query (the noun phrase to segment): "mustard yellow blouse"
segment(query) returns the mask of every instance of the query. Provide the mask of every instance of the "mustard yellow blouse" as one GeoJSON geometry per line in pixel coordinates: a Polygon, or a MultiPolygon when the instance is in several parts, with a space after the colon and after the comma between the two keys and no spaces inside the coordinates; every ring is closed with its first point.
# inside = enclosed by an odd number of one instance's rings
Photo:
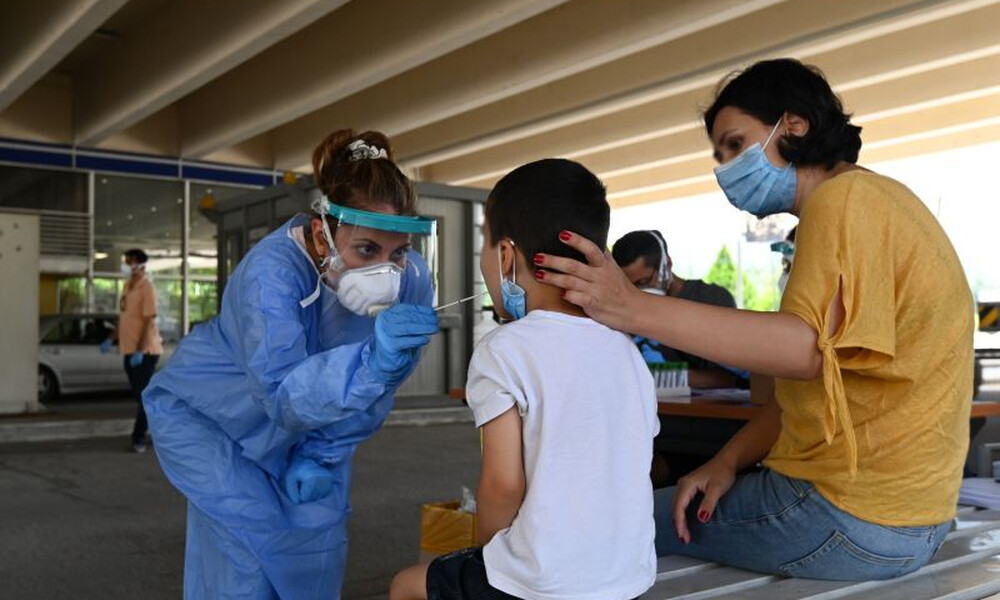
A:
{"type": "Polygon", "coordinates": [[[824,358],[823,376],[811,381],[778,380],[775,393],[782,412],[782,430],[764,465],[780,473],[813,482],[821,494],[839,508],[859,518],[884,525],[915,526],[941,523],[953,517],[969,440],[969,417],[972,395],[974,307],[972,295],[955,250],[933,215],[908,188],[889,178],[858,169],[835,177],[821,184],[804,205],[797,232],[796,255],[779,311],[800,317],[818,332],[818,347],[824,358]],[[846,317],[837,331],[829,335],[827,310],[839,288],[846,317]]]}

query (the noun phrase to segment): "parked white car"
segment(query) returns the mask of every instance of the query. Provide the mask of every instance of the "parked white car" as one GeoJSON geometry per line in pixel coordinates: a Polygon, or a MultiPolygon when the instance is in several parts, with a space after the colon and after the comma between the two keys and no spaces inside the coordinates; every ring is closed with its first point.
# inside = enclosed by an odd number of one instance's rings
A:
{"type": "MultiPolygon", "coordinates": [[[[98,391],[127,391],[129,387],[122,356],[116,351],[102,355],[99,347],[117,325],[118,318],[117,314],[67,314],[41,317],[39,330],[38,400],[42,402],[53,400],[63,394],[98,391]]],[[[164,344],[164,355],[160,359],[159,366],[165,363],[174,348],[173,344],[164,344]]]]}

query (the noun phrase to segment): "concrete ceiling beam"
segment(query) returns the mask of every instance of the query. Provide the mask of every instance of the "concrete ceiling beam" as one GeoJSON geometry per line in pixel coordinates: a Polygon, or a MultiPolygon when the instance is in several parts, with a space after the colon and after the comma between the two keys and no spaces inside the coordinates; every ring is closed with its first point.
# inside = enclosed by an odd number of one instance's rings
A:
{"type": "Polygon", "coordinates": [[[126,0],[6,0],[0,25],[0,72],[0,111],[4,110],[47,73],[88,36],[128,1],[126,0]]]}
{"type": "MultiPolygon", "coordinates": [[[[364,90],[394,76],[452,52],[559,5],[567,0],[423,0],[419,2],[400,2],[396,0],[368,0],[348,4],[271,49],[198,90],[180,102],[183,155],[200,157],[243,141],[364,90]]],[[[323,124],[309,133],[312,146],[331,127],[323,124]]],[[[410,99],[414,90],[405,90],[404,98],[410,99]]]]}
{"type": "Polygon", "coordinates": [[[682,38],[776,4],[775,0],[734,1],[728,0],[578,0],[559,7],[442,58],[310,114],[275,130],[276,158],[279,166],[302,164],[319,139],[317,133],[346,126],[379,129],[394,136],[553,82],[673,40],[682,38]]]}
{"type": "MultiPolygon", "coordinates": [[[[818,55],[809,60],[824,69],[843,97],[848,111],[859,115],[924,102],[961,93],[972,93],[993,85],[1000,76],[1000,43],[991,24],[993,18],[1000,20],[999,5],[818,55]],[[927,44],[928,36],[936,31],[942,42],[927,44]],[[873,56],[870,60],[860,61],[857,56],[873,56]],[[848,66],[863,64],[852,71],[848,66]]],[[[697,108],[709,104],[714,86],[708,86],[664,99],[429,166],[421,170],[421,175],[430,179],[461,185],[476,185],[481,181],[497,177],[521,162],[545,156],[561,156],[583,160],[603,173],[632,168],[645,156],[655,160],[671,153],[671,136],[690,130],[704,131],[697,108]]]]}
{"type": "MultiPolygon", "coordinates": [[[[763,57],[794,56],[813,62],[813,58],[924,26],[932,27],[950,19],[996,5],[996,0],[966,0],[938,2],[855,3],[845,2],[817,4],[808,0],[775,7],[723,25],[690,39],[682,40],[519,96],[398,137],[402,165],[411,168],[435,164],[590,121],[702,89],[711,89],[724,74],[763,57]],[[464,137],[464,141],[431,149],[437,141],[464,137]],[[823,10],[822,28],[817,23],[816,10],[823,10]],[[567,108],[562,111],[552,110],[561,99],[567,108]],[[567,98],[578,102],[569,107],[567,98]]],[[[939,51],[925,41],[922,52],[912,61],[899,51],[853,60],[859,70],[869,61],[904,60],[908,66],[919,65],[927,52],[948,53],[952,45],[961,45],[966,51],[976,47],[966,31],[951,38],[935,36],[944,46],[939,51]]],[[[962,24],[973,23],[995,41],[995,32],[988,29],[993,20],[978,18],[962,24]]],[[[663,129],[662,120],[635,122],[629,128],[632,132],[643,126],[663,129]]],[[[687,112],[696,119],[698,105],[691,105],[687,112]]],[[[877,76],[873,67],[864,76],[877,76]]],[[[840,71],[830,77],[837,82],[840,71]]],[[[450,179],[476,177],[471,174],[450,179]]]]}
{"type": "Polygon", "coordinates": [[[81,145],[96,145],[166,107],[345,3],[348,0],[286,0],[278,3],[268,0],[179,0],[169,3],[125,34],[119,45],[83,64],[77,77],[76,107],[76,142],[81,145]]]}

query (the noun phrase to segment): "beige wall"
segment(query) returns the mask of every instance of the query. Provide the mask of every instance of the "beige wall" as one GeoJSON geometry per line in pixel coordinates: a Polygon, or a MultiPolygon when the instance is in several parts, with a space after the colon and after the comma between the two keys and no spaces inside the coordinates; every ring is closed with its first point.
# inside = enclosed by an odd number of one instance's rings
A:
{"type": "Polygon", "coordinates": [[[37,390],[39,298],[39,217],[35,215],[0,213],[0,281],[4,282],[5,289],[18,292],[0,294],[0,312],[3,316],[4,330],[0,338],[0,414],[38,411],[37,390]]]}

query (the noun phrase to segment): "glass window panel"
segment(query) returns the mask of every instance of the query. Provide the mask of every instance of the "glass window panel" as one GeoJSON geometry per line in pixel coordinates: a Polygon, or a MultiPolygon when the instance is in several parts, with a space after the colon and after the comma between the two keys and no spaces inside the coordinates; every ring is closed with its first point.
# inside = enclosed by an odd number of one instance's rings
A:
{"type": "Polygon", "coordinates": [[[57,286],[57,309],[59,313],[77,313],[86,311],[87,296],[86,281],[86,277],[69,277],[58,281],[57,286]]]}
{"type": "Polygon", "coordinates": [[[79,338],[79,330],[80,324],[78,319],[65,319],[61,321],[47,333],[43,339],[43,343],[71,343],[79,338]]]}
{"type": "Polygon", "coordinates": [[[0,166],[0,206],[36,210],[49,210],[87,213],[88,209],[87,196],[87,173],[6,166],[0,166]]]}
{"type": "Polygon", "coordinates": [[[114,324],[100,318],[79,317],[64,319],[55,327],[49,331],[43,339],[43,343],[78,344],[98,345],[109,337],[114,324]]]}
{"type": "Polygon", "coordinates": [[[218,290],[216,281],[207,281],[193,280],[188,282],[188,294],[189,318],[190,326],[193,327],[212,318],[217,314],[218,300],[218,290]]]}
{"type": "Polygon", "coordinates": [[[163,342],[172,343],[179,341],[182,336],[182,279],[153,278],[152,280],[157,296],[157,323],[163,342]]]}
{"type": "Polygon", "coordinates": [[[183,232],[183,182],[123,177],[97,174],[95,182],[94,248],[95,252],[94,271],[100,273],[119,273],[123,253],[130,248],[140,248],[149,255],[148,272],[154,275],[181,275],[181,240],[183,232]]]}
{"type": "Polygon", "coordinates": [[[192,183],[190,187],[191,207],[190,211],[189,252],[188,256],[189,264],[188,300],[189,322],[192,326],[209,319],[217,313],[218,303],[217,278],[218,274],[218,216],[214,209],[217,202],[221,202],[250,193],[250,189],[192,183]]]}
{"type": "Polygon", "coordinates": [[[98,345],[108,339],[111,333],[112,329],[106,320],[99,318],[87,318],[82,320],[82,333],[81,344],[98,345]]]}
{"type": "Polygon", "coordinates": [[[119,311],[119,295],[122,280],[114,278],[108,278],[101,277],[93,279],[93,295],[94,301],[93,312],[100,313],[108,313],[117,314],[119,311]]]}

